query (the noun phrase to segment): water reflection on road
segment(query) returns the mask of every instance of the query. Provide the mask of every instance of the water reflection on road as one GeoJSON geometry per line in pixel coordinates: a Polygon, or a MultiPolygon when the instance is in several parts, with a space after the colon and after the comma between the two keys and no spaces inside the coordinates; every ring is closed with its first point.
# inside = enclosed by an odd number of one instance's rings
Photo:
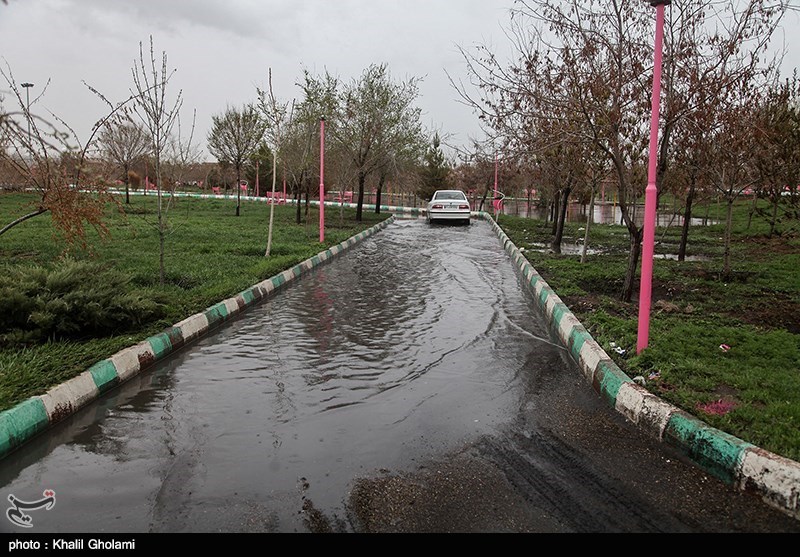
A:
{"type": "MultiPolygon", "coordinates": [[[[33,501],[47,488],[56,491],[57,505],[33,517],[38,531],[74,532],[511,531],[713,531],[719,529],[786,530],[796,523],[737,495],[677,460],[605,407],[551,336],[487,222],[467,226],[430,226],[419,220],[401,220],[291,285],[271,299],[125,385],[0,462],[2,493],[33,501]]],[[[12,531],[11,524],[0,519],[0,531],[12,531]]]]}
{"type": "Polygon", "coordinates": [[[6,491],[24,493],[44,482],[57,491],[60,505],[39,519],[59,530],[203,530],[255,520],[251,527],[284,530],[303,529],[296,509],[308,500],[330,513],[342,515],[342,497],[355,475],[382,468],[399,469],[482,434],[507,421],[519,406],[535,352],[535,368],[560,368],[566,365],[563,350],[551,343],[545,327],[532,315],[530,301],[521,293],[515,273],[495,237],[482,221],[468,227],[427,225],[418,220],[401,221],[205,339],[57,429],[58,440],[39,440],[4,463],[2,480],[6,491]]]}

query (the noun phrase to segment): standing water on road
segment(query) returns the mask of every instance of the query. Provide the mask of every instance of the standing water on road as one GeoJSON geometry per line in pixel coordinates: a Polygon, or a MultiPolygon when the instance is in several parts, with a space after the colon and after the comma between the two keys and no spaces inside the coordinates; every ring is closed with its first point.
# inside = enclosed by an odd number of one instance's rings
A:
{"type": "Polygon", "coordinates": [[[281,530],[303,529],[297,511],[304,505],[345,518],[340,505],[354,477],[383,468],[397,469],[459,445],[462,441],[491,431],[517,409],[533,353],[540,367],[564,366],[563,350],[552,344],[543,325],[534,318],[509,261],[485,222],[466,227],[428,227],[420,221],[401,220],[246,314],[147,373],[57,429],[60,444],[42,450],[43,439],[4,460],[2,480],[6,492],[23,494],[45,483],[57,492],[59,506],[37,518],[58,530],[175,531],[248,527],[281,530]],[[32,451],[40,461],[25,466],[32,451]]]}
{"type": "MultiPolygon", "coordinates": [[[[401,220],[292,284],[272,298],[126,384],[1,461],[0,472],[4,495],[34,501],[46,488],[55,491],[58,505],[35,514],[35,528],[49,532],[538,531],[679,531],[754,527],[752,498],[733,505],[731,493],[691,468],[671,459],[602,404],[548,330],[497,239],[485,221],[466,226],[429,226],[418,220],[401,220]],[[706,506],[726,511],[705,517],[706,506]]],[[[766,511],[765,528],[782,528],[789,520],[766,511]]],[[[1,531],[14,531],[11,524],[4,521],[1,531]]]]}

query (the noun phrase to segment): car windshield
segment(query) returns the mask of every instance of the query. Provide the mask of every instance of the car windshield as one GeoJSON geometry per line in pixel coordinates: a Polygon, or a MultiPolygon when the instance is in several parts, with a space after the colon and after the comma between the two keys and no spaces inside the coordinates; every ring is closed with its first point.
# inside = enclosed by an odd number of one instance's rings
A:
{"type": "Polygon", "coordinates": [[[465,200],[466,198],[465,193],[458,191],[441,191],[434,194],[434,199],[439,200],[465,200]]]}

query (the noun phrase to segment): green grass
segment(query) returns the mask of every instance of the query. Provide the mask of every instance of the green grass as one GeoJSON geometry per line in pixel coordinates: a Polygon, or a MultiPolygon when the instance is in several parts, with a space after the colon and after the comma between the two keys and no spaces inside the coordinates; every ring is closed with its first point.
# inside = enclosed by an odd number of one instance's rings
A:
{"type": "MultiPolygon", "coordinates": [[[[700,260],[681,262],[670,259],[656,259],[654,265],[652,316],[648,348],[637,356],[638,285],[631,304],[620,300],[627,259],[628,235],[625,227],[610,225],[591,225],[589,247],[603,250],[580,263],[580,255],[553,255],[536,247],[550,242],[551,224],[503,215],[499,223],[517,247],[527,247],[526,257],[615,361],[630,377],[643,376],[650,391],[715,427],[785,457],[800,461],[800,271],[800,239],[795,235],[767,238],[768,227],[755,217],[747,228],[748,201],[735,205],[732,250],[733,276],[722,277],[723,226],[691,227],[688,252],[700,260]],[[708,414],[699,407],[720,399],[734,404],[733,410],[723,415],[708,414]],[[727,353],[720,349],[720,345],[731,346],[727,353]],[[611,343],[625,351],[618,353],[611,343]]],[[[680,228],[656,230],[656,254],[676,254],[680,228]]],[[[583,237],[582,225],[571,223],[566,226],[563,245],[573,245],[583,237]]]]}
{"type": "MultiPolygon", "coordinates": [[[[103,242],[94,231],[89,235],[87,248],[68,249],[68,245],[54,233],[48,213],[27,221],[0,236],[0,264],[15,267],[34,265],[56,267],[65,255],[78,260],[89,259],[124,272],[131,277],[131,284],[140,292],[166,303],[165,316],[136,330],[103,338],[62,341],[28,346],[0,346],[0,410],[6,409],[84,371],[94,363],[144,339],[185,318],[289,268],[385,219],[389,215],[364,211],[362,223],[355,221],[355,210],[329,209],[326,213],[325,244],[319,242],[319,211],[313,207],[301,224],[295,224],[295,206],[276,206],[270,258],[264,257],[268,237],[269,205],[242,201],[240,217],[235,217],[235,202],[228,200],[207,200],[179,198],[168,214],[169,230],[165,243],[166,284],[159,283],[159,255],[154,198],[135,196],[123,213],[109,207],[108,220],[111,236],[103,242]]],[[[0,198],[0,223],[4,224],[25,213],[35,198],[22,194],[2,194],[0,198]]]]}

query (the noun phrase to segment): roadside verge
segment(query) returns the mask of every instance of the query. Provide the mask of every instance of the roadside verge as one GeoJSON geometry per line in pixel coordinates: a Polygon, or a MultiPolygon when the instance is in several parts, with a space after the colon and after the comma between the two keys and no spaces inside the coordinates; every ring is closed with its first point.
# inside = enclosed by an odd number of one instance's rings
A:
{"type": "Polygon", "coordinates": [[[768,504],[800,520],[800,463],[769,452],[710,426],[684,411],[662,400],[637,384],[619,368],[513,243],[489,213],[482,212],[479,216],[489,222],[535,298],[538,305],[555,333],[577,363],[586,379],[601,398],[629,421],[642,428],[650,435],[667,444],[676,448],[702,469],[726,483],[757,494],[768,504]]]}

